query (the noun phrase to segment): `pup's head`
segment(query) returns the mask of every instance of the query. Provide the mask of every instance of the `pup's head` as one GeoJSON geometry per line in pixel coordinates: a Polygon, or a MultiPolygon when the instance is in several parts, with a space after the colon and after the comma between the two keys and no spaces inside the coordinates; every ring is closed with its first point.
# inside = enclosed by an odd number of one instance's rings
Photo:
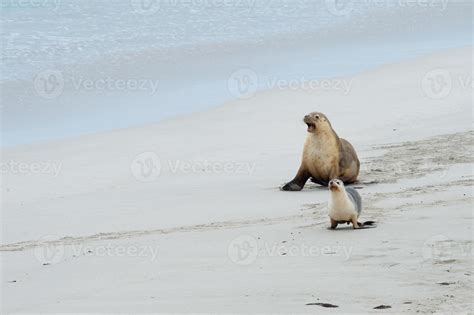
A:
{"type": "Polygon", "coordinates": [[[328,188],[333,192],[344,191],[344,184],[342,180],[336,179],[332,179],[329,183],[328,188]]]}
{"type": "Polygon", "coordinates": [[[314,112],[305,116],[303,120],[306,125],[308,126],[307,130],[309,133],[313,133],[319,130],[326,130],[331,129],[331,126],[329,121],[325,115],[319,112],[314,112]]]}

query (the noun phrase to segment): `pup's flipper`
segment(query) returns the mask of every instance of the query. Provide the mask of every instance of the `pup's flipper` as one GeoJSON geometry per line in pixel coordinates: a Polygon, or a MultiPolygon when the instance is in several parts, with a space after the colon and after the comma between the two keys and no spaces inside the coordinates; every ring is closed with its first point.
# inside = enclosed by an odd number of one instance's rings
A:
{"type": "MultiPolygon", "coordinates": [[[[377,226],[376,222],[374,221],[366,221],[362,223],[358,221],[359,229],[376,228],[377,226]]],[[[352,222],[348,221],[337,221],[338,224],[342,224],[346,223],[349,224],[352,222]]],[[[326,228],[329,230],[334,230],[337,228],[331,228],[330,226],[326,228]]],[[[348,229],[346,228],[341,228],[344,229],[348,229]]]]}
{"type": "Polygon", "coordinates": [[[366,221],[362,223],[358,222],[360,229],[373,228],[377,227],[376,222],[374,221],[366,221]]]}

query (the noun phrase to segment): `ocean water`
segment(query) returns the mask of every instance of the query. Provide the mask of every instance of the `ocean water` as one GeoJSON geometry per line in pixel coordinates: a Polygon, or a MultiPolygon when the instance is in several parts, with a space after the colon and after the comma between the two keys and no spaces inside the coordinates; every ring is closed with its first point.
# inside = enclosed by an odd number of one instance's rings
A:
{"type": "Polygon", "coordinates": [[[306,1],[290,2],[241,0],[225,1],[212,0],[206,1],[193,1],[167,0],[163,1],[59,0],[37,0],[43,5],[33,6],[34,1],[23,7],[15,6],[16,1],[2,1],[2,16],[3,24],[2,37],[7,41],[3,51],[3,56],[6,66],[5,78],[22,78],[33,75],[45,67],[57,67],[87,63],[105,56],[114,57],[130,53],[151,49],[161,50],[185,46],[197,48],[201,45],[217,43],[248,41],[259,41],[274,35],[298,33],[303,30],[310,32],[335,23],[327,10],[317,10],[317,6],[306,1]]]}
{"type": "Polygon", "coordinates": [[[64,138],[158,121],[184,113],[204,110],[233,99],[252,97],[256,91],[275,87],[271,82],[301,82],[352,74],[384,64],[450,48],[472,45],[472,2],[439,0],[325,0],[319,1],[299,0],[1,0],[1,23],[2,59],[0,85],[2,93],[2,147],[64,138]]]}

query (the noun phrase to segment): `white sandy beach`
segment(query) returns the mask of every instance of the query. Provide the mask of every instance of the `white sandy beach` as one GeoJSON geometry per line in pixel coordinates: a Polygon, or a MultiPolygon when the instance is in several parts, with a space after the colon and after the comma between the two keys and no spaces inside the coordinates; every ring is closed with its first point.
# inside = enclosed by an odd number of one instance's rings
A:
{"type": "Polygon", "coordinates": [[[473,49],[457,49],[385,66],[353,77],[331,79],[313,88],[273,88],[204,112],[185,115],[157,124],[2,150],[3,231],[0,251],[2,258],[2,312],[293,312],[422,312],[473,313],[473,203],[472,63],[473,49]],[[327,189],[310,183],[300,192],[281,192],[279,186],[293,178],[299,163],[306,130],[301,118],[311,111],[321,111],[329,117],[336,132],[355,146],[361,160],[360,191],[364,206],[362,220],[377,220],[378,228],[356,231],[351,229],[327,230],[327,189]],[[327,308],[313,303],[329,303],[338,307],[327,308]],[[392,308],[373,309],[385,304],[392,308]]]}

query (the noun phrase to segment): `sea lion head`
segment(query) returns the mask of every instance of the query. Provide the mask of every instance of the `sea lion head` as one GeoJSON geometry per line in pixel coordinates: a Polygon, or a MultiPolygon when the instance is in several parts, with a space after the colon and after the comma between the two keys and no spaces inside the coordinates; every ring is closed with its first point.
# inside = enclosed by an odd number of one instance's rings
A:
{"type": "Polygon", "coordinates": [[[345,190],[343,181],[338,179],[332,179],[329,183],[328,185],[329,189],[333,192],[341,191],[345,190]]]}
{"type": "Polygon", "coordinates": [[[317,131],[318,130],[324,130],[331,129],[331,126],[329,121],[326,116],[322,113],[318,112],[313,112],[311,113],[306,115],[303,120],[306,125],[308,126],[307,130],[309,133],[313,133],[317,131]]]}

